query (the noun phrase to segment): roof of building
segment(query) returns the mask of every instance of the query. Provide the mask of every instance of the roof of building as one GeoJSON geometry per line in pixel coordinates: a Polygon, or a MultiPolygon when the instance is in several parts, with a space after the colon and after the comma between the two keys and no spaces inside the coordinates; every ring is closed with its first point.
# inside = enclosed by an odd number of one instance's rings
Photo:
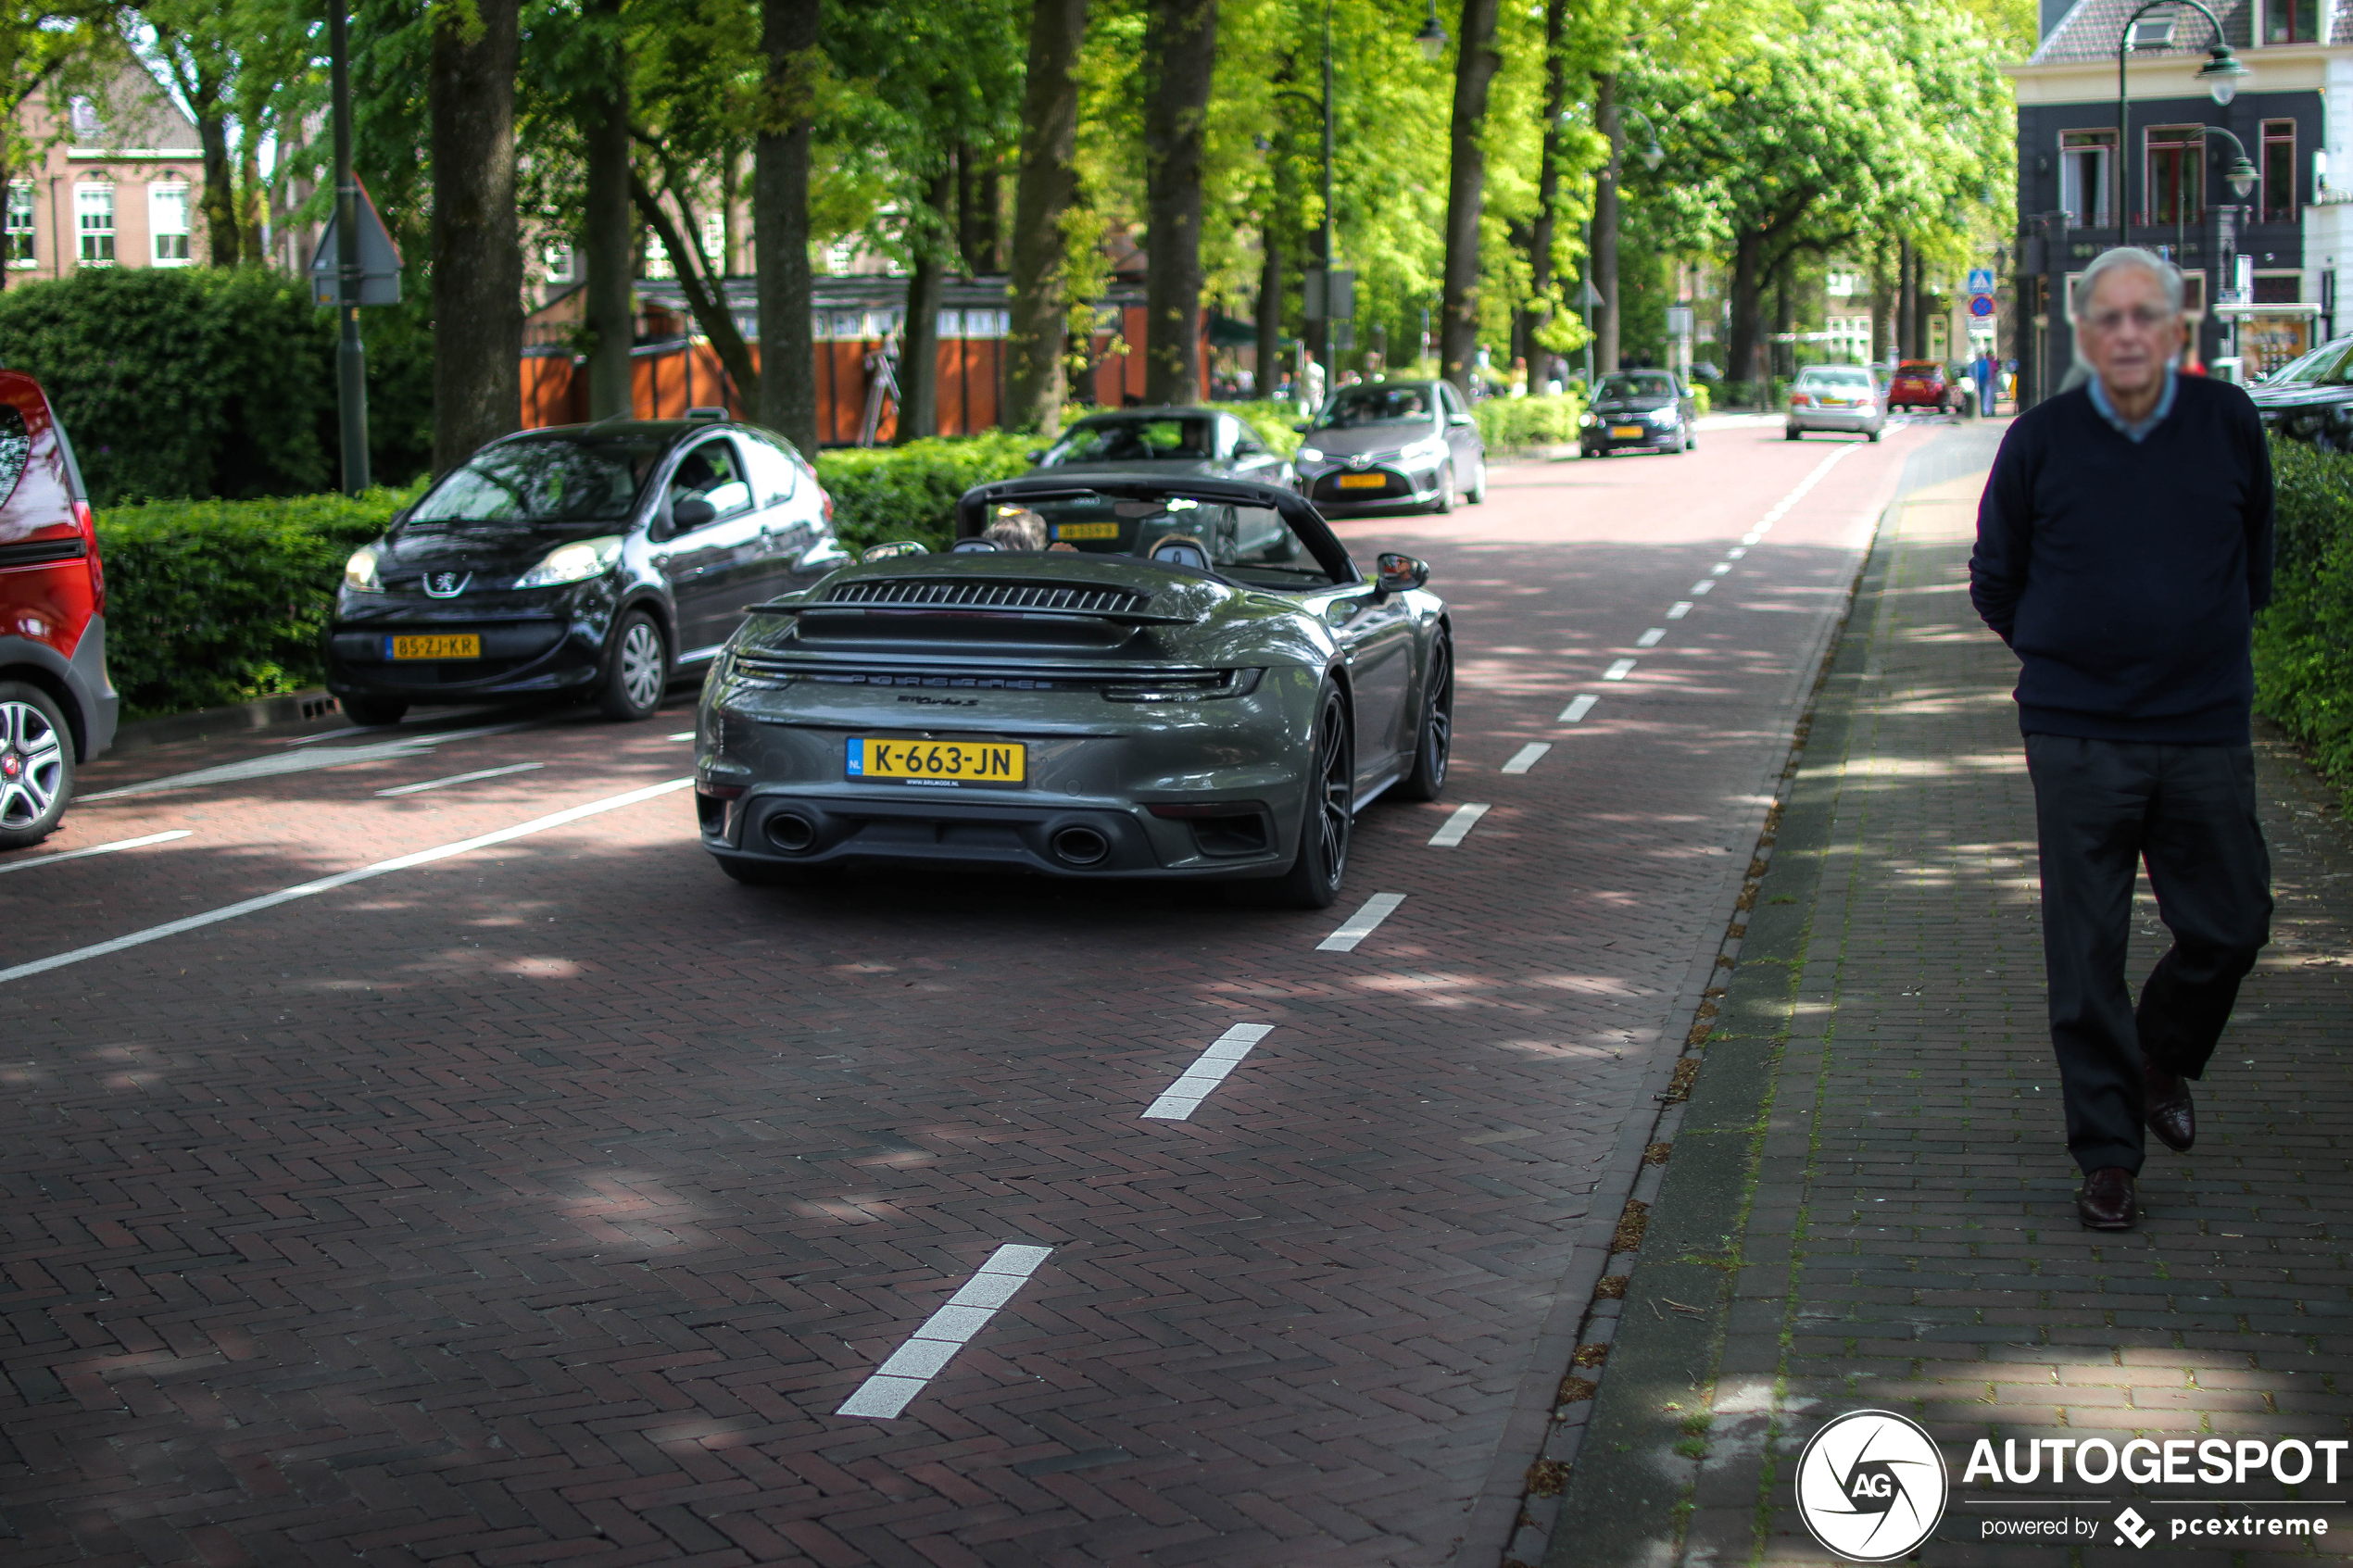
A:
{"type": "MultiPolygon", "coordinates": [[[[2030,56],[2029,65],[2113,61],[2121,28],[2144,0],[2078,0],[2030,56]]],[[[2194,7],[2181,4],[2165,10],[2151,11],[2147,21],[2171,15],[2175,22],[2171,42],[2162,47],[2134,49],[2133,58],[2205,56],[2212,44],[2212,31],[2194,7]]],[[[2252,48],[2253,0],[2208,0],[2223,28],[2223,40],[2236,49],[2252,48]]],[[[2334,6],[2328,43],[2353,44],[2353,5],[2334,6]]]]}

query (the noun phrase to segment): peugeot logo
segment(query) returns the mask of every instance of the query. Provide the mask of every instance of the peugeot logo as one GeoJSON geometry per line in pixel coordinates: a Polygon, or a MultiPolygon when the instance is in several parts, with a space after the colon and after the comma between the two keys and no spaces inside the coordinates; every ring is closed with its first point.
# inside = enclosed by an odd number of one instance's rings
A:
{"type": "Polygon", "coordinates": [[[427,573],[423,580],[423,585],[428,595],[436,598],[451,598],[460,594],[470,581],[471,572],[438,571],[427,573]]]}

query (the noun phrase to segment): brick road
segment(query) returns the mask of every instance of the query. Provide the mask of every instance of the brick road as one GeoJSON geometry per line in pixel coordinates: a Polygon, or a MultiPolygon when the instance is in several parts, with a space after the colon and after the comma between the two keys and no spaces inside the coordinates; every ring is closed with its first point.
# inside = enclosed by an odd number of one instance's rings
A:
{"type": "MultiPolygon", "coordinates": [[[[1447,518],[1348,525],[1359,556],[1394,543],[1429,558],[1460,619],[1459,769],[1446,805],[1368,809],[1340,911],[1239,912],[1209,894],[874,877],[825,895],[739,889],[702,861],[679,793],[0,985],[1,1246],[0,1562],[32,1564],[989,1563],[1498,1563],[1629,1189],[1868,527],[1927,431],[1850,452],[1742,557],[1726,551],[1835,450],[1755,427],[1712,432],[1692,457],[1498,468],[1491,503],[1447,518]],[[832,1413],[998,1247],[1049,1246],[1046,1261],[895,1420],[832,1413]],[[1189,1122],[1139,1122],[1141,1110],[1229,1023],[1273,1029],[1189,1122]],[[1315,950],[1346,908],[1380,889],[1407,900],[1352,954],[1315,950]],[[1494,808],[1459,848],[1425,842],[1464,801],[1494,808]],[[1498,769],[1529,740],[1554,747],[1525,775],[1498,769]],[[1579,691],[1602,700],[1576,725],[1556,717],[1579,691]]],[[[452,717],[442,733],[522,718],[528,727],[381,750],[380,735],[251,736],[101,761],[83,784],[97,794],[238,763],[174,789],[86,801],[44,853],[182,830],[178,842],[0,874],[6,968],[685,775],[685,707],[623,729],[560,714],[452,717]],[[388,799],[376,790],[524,761],[541,769],[388,799]]]]}
{"type": "MultiPolygon", "coordinates": [[[[2155,1551],[2221,1565],[2280,1553],[2353,1556],[2353,1472],[2284,1487],[2265,1475],[2217,1486],[1965,1481],[1972,1445],[2058,1440],[2317,1440],[2353,1438],[2353,1316],[2346,1240],[2353,1230],[2345,1015],[2353,947],[2353,840],[2329,793],[2276,741],[2258,746],[2262,803],[2281,900],[2274,935],[2197,1096],[2198,1147],[2181,1157],[2151,1140],[2141,1230],[2120,1236],[2080,1229],[2044,1011],[2032,803],[2008,691],[2016,664],[1969,610],[1965,570],[1979,479],[1919,492],[1881,536],[1794,774],[1716,1024],[1622,1289],[1586,1337],[1610,1343],[1598,1399],[1570,1407],[1552,1443],[1582,1441],[1545,1562],[1552,1567],[1831,1562],[1796,1515],[1793,1478],[1803,1446],[1836,1414],[1871,1407],[1922,1422],[1949,1465],[1954,1498],[1936,1534],[1909,1560],[1930,1564],[2101,1563],[2155,1551]],[[1992,1521],[2073,1520],[2073,1545],[1986,1537],[1992,1521]],[[2234,1518],[2267,1534],[2176,1537],[2177,1526],[2234,1518]],[[2270,1536],[2272,1519],[2327,1522],[2327,1537],[2270,1536]],[[2156,1536],[2129,1545],[2114,1521],[2129,1504],[2156,1536]]],[[[2137,981],[2165,940],[2144,881],[2132,960],[2137,981]]]]}

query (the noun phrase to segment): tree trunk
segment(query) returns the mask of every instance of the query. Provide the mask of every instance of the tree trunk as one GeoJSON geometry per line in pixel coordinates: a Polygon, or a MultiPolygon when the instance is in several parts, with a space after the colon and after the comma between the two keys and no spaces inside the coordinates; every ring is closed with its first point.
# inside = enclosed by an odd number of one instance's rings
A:
{"type": "Polygon", "coordinates": [[[737,328],[722,282],[718,281],[698,242],[697,225],[679,194],[686,185],[673,174],[671,193],[688,222],[683,233],[649,187],[633,170],[629,176],[631,198],[640,218],[652,228],[671,257],[692,316],[712,346],[749,407],[759,408],[761,376],[737,328]]]}
{"type": "Polygon", "coordinates": [[[1592,226],[1591,274],[1602,302],[1594,307],[1597,374],[1606,374],[1618,370],[1621,343],[1618,273],[1620,217],[1618,182],[1623,143],[1622,127],[1615,102],[1615,77],[1606,74],[1596,77],[1595,119],[1608,144],[1604,163],[1596,174],[1592,226]]]}
{"type": "Polygon", "coordinates": [[[1008,357],[1006,423],[1051,438],[1058,432],[1061,407],[1067,394],[1065,357],[1070,304],[1064,297],[1065,260],[1064,216],[1076,199],[1076,136],[1079,95],[1075,75],[1085,30],[1088,0],[1036,0],[1032,13],[1011,259],[1011,324],[1005,351],[1008,357]]]}
{"type": "Polygon", "coordinates": [[[483,445],[519,427],[522,332],[522,263],[517,205],[513,102],[518,63],[518,0],[478,0],[471,14],[454,6],[433,23],[428,88],[433,172],[434,467],[437,474],[459,465],[483,445]]]}
{"type": "Polygon", "coordinates": [[[1282,269],[1280,238],[1270,215],[1264,221],[1261,235],[1263,257],[1256,312],[1256,337],[1252,395],[1258,399],[1272,399],[1277,383],[1277,369],[1280,355],[1280,335],[1282,303],[1282,269]]]}
{"type": "Polygon", "coordinates": [[[1200,236],[1206,111],[1214,71],[1217,33],[1217,0],[1156,0],[1148,25],[1146,61],[1151,79],[1144,120],[1149,269],[1146,282],[1145,402],[1155,405],[1189,404],[1201,400],[1200,300],[1203,282],[1200,236]]]}
{"type": "Polygon", "coordinates": [[[239,232],[238,264],[258,266],[266,263],[264,218],[266,196],[258,159],[258,136],[249,130],[243,134],[237,160],[238,175],[237,221],[239,232]]]}
{"type": "Polygon", "coordinates": [[[1527,315],[1527,392],[1533,396],[1548,383],[1541,365],[1551,353],[1536,342],[1537,330],[1551,319],[1552,307],[1549,296],[1554,286],[1553,252],[1555,240],[1559,187],[1559,140],[1561,117],[1567,107],[1567,68],[1564,56],[1567,0],[1547,0],[1545,15],[1545,91],[1542,112],[1538,206],[1529,238],[1531,304],[1527,315]]]}
{"type": "Polygon", "coordinates": [[[1760,362],[1762,344],[1760,325],[1762,281],[1759,274],[1763,243],[1759,235],[1735,235],[1733,265],[1730,285],[1730,315],[1727,374],[1730,379],[1752,383],[1755,407],[1769,407],[1769,381],[1760,362]]]}
{"type": "Polygon", "coordinates": [[[631,413],[634,404],[631,349],[634,342],[632,220],[628,76],[626,60],[620,46],[620,0],[597,0],[590,11],[593,24],[610,31],[615,43],[604,64],[609,74],[600,90],[584,95],[581,127],[586,161],[586,191],[583,227],[584,320],[589,340],[587,358],[589,419],[599,420],[631,413]]]}
{"type": "Polygon", "coordinates": [[[1006,266],[1002,234],[1000,178],[998,159],[994,156],[978,179],[978,221],[980,250],[973,264],[976,271],[988,274],[1002,274],[1006,266]]]}
{"type": "Polygon", "coordinates": [[[914,264],[910,279],[899,371],[900,403],[896,429],[896,444],[937,435],[938,343],[937,323],[953,252],[952,224],[957,183],[952,164],[933,177],[925,199],[938,226],[930,235],[918,232],[914,264]]]}
{"type": "Polygon", "coordinates": [[[237,205],[233,160],[228,143],[225,116],[218,109],[217,95],[208,92],[196,123],[204,173],[204,186],[199,204],[206,220],[208,264],[218,267],[236,267],[242,256],[243,246],[237,218],[237,205]]]}
{"type": "Polygon", "coordinates": [[[1869,355],[1873,363],[1883,362],[1890,358],[1893,338],[1890,302],[1891,290],[1885,251],[1882,245],[1874,249],[1871,267],[1871,291],[1870,303],[1872,332],[1869,355]]]}
{"type": "Polygon", "coordinates": [[[761,48],[765,56],[765,86],[786,107],[787,121],[762,130],[755,147],[754,216],[761,368],[758,420],[786,438],[812,462],[818,450],[808,193],[811,149],[810,109],[812,84],[824,63],[818,49],[821,0],[763,0],[761,48]]]}
{"type": "Polygon", "coordinates": [[[1502,61],[1493,43],[1501,0],[1464,0],[1459,32],[1458,56],[1451,124],[1451,156],[1440,334],[1441,372],[1467,394],[1470,385],[1479,329],[1479,248],[1484,182],[1484,156],[1480,144],[1491,83],[1502,61]]]}
{"type": "Polygon", "coordinates": [[[1913,246],[1907,238],[1899,241],[1899,260],[1898,354],[1903,358],[1919,358],[1918,341],[1918,297],[1913,246]]]}

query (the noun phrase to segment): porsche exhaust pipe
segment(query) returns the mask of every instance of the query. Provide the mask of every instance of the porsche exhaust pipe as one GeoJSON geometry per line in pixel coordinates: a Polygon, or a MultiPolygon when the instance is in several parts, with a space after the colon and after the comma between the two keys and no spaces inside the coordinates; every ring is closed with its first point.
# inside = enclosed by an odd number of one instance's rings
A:
{"type": "Polygon", "coordinates": [[[1091,827],[1075,825],[1063,828],[1052,835],[1049,845],[1056,858],[1070,866],[1079,869],[1095,865],[1109,858],[1111,844],[1101,833],[1091,827]]]}
{"type": "Polygon", "coordinates": [[[817,836],[817,826],[809,817],[790,810],[776,813],[768,819],[764,831],[771,844],[780,850],[789,853],[803,853],[814,846],[817,836]]]}

